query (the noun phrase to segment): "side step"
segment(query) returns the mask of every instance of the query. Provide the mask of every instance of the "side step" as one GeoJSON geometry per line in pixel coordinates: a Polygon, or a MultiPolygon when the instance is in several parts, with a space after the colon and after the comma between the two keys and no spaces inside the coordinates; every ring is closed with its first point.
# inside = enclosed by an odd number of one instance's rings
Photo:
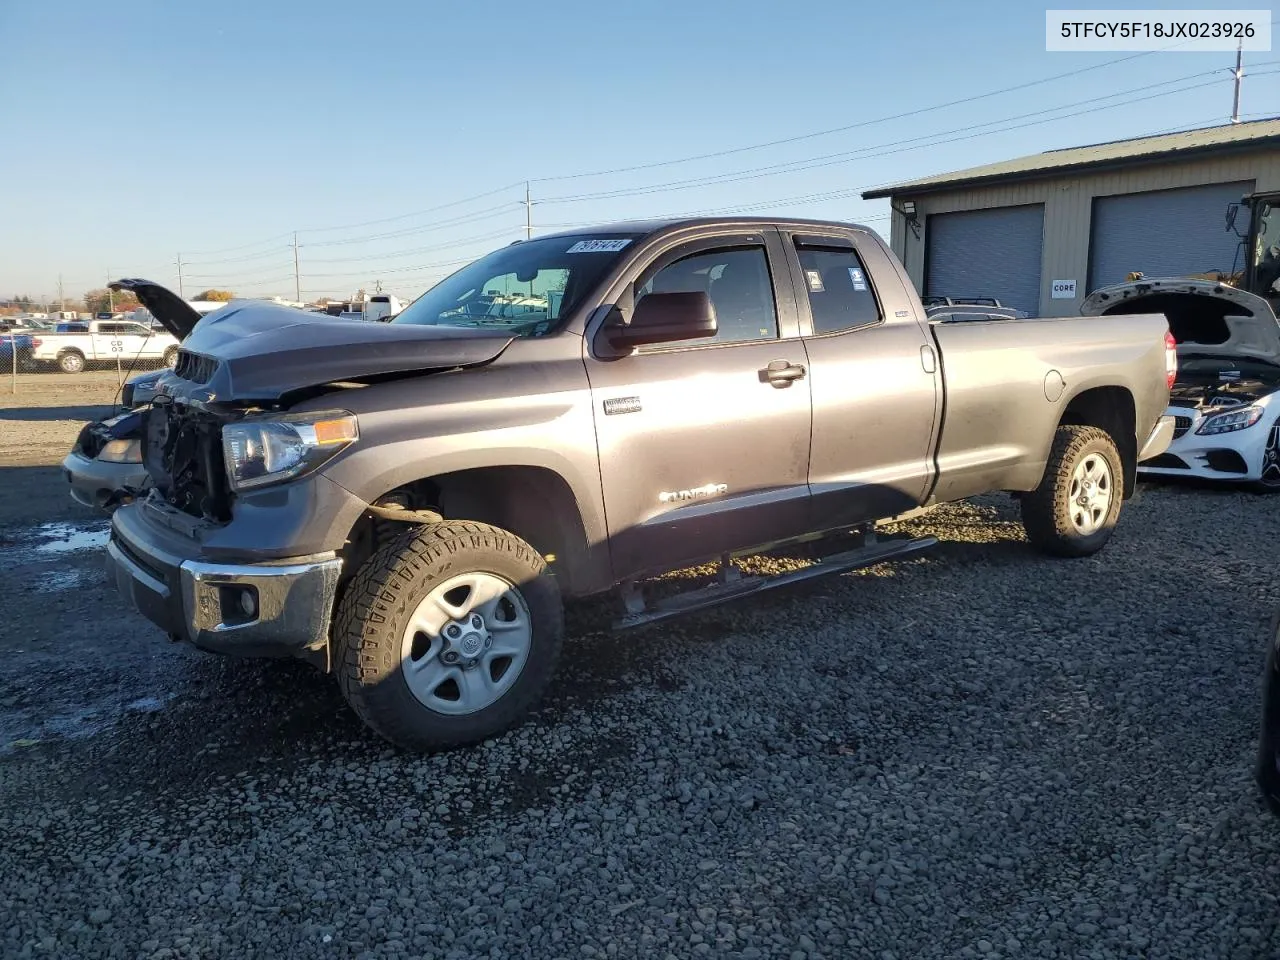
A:
{"type": "Polygon", "coordinates": [[[727,560],[722,560],[722,574],[719,582],[706,587],[675,595],[647,606],[634,588],[626,598],[627,613],[614,623],[613,630],[618,631],[638,627],[716,606],[734,599],[771,589],[828,575],[871,566],[929,548],[937,543],[937,537],[927,536],[909,540],[883,541],[826,557],[808,567],[777,575],[748,577],[734,576],[729,572],[727,560]]]}

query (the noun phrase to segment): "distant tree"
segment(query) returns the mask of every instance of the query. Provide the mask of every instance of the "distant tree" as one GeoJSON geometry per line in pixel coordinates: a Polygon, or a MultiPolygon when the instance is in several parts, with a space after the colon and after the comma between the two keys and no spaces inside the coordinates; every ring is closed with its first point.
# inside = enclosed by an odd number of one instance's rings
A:
{"type": "Polygon", "coordinates": [[[233,300],[235,296],[234,292],[214,289],[208,289],[196,295],[194,299],[198,301],[206,301],[227,302],[233,300]]]}
{"type": "Polygon", "coordinates": [[[86,310],[93,313],[113,311],[118,312],[129,312],[139,308],[139,303],[134,294],[128,291],[111,291],[106,288],[92,289],[84,295],[83,300],[86,310]]]}
{"type": "Polygon", "coordinates": [[[34,302],[32,298],[28,295],[20,295],[14,297],[12,302],[24,312],[29,312],[34,302]]]}

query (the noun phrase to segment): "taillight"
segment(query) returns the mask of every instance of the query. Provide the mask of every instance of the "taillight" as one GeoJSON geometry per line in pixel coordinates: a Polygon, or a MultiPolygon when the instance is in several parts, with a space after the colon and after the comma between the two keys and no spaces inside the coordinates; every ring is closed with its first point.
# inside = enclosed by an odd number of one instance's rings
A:
{"type": "Polygon", "coordinates": [[[1177,343],[1171,332],[1166,331],[1164,340],[1165,344],[1165,359],[1167,387],[1171,389],[1174,385],[1177,374],[1177,343]]]}
{"type": "Polygon", "coordinates": [[[43,341],[39,338],[33,338],[31,342],[33,348],[37,348],[41,346],[43,341]]]}

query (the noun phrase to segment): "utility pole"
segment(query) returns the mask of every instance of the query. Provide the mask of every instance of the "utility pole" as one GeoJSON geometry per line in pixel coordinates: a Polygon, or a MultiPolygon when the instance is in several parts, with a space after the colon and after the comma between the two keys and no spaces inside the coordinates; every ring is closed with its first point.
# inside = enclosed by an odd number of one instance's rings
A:
{"type": "Polygon", "coordinates": [[[1233,104],[1231,124],[1240,124],[1240,101],[1242,81],[1244,74],[1242,66],[1242,42],[1238,45],[1236,63],[1234,74],[1234,89],[1233,104]]]}
{"type": "Polygon", "coordinates": [[[65,303],[62,274],[59,274],[58,279],[58,300],[59,304],[58,308],[60,312],[65,310],[65,303]]]}
{"type": "Polygon", "coordinates": [[[179,292],[181,298],[185,299],[183,275],[183,265],[180,252],[177,256],[177,265],[179,292]]]}
{"type": "Polygon", "coordinates": [[[298,251],[297,232],[293,233],[293,254],[295,273],[295,302],[301,302],[298,251]]]}
{"type": "Polygon", "coordinates": [[[531,239],[532,231],[532,223],[531,212],[533,203],[531,199],[530,186],[528,180],[526,183],[526,196],[524,202],[526,209],[526,239],[531,239]]]}
{"type": "Polygon", "coordinates": [[[111,271],[108,269],[106,278],[109,297],[109,309],[112,314],[114,314],[114,291],[110,288],[111,278],[111,271]]]}

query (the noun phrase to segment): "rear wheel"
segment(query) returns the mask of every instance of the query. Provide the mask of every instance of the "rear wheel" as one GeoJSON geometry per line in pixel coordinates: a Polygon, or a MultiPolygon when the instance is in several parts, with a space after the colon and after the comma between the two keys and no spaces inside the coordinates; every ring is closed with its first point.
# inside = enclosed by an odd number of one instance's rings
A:
{"type": "Polygon", "coordinates": [[[85,359],[83,355],[77,351],[73,350],[64,351],[57,359],[58,365],[61,370],[66,373],[78,373],[83,371],[85,367],[85,359]]]}
{"type": "Polygon", "coordinates": [[[363,721],[384,738],[407,749],[426,750],[472,743],[491,737],[518,723],[542,696],[554,671],[563,637],[563,611],[559,590],[536,550],[513,534],[485,524],[454,521],[415,528],[378,550],[361,568],[342,598],[335,620],[336,673],[345,698],[363,721]]]}
{"type": "Polygon", "coordinates": [[[1021,499],[1023,525],[1031,543],[1044,553],[1065,557],[1082,557],[1098,552],[1110,539],[1119,515],[1123,498],[1123,475],[1122,464],[1113,439],[1104,431],[1095,427],[1068,425],[1057,429],[1049,461],[1040,485],[1021,499]]]}
{"type": "Polygon", "coordinates": [[[172,368],[176,367],[178,358],[178,346],[171,346],[165,350],[163,357],[163,363],[165,367],[172,368]]]}

